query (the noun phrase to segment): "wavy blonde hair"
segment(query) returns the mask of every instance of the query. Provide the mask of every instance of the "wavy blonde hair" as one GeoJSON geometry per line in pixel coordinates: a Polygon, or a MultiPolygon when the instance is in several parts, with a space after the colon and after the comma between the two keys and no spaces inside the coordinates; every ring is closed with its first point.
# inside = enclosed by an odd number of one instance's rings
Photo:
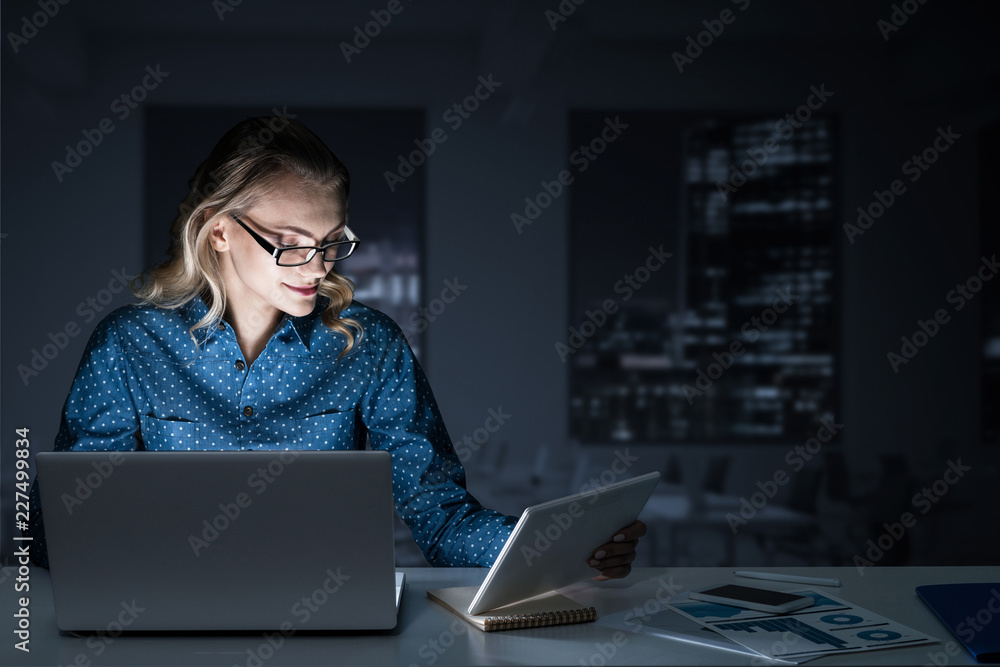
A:
{"type": "MultiPolygon", "coordinates": [[[[336,198],[347,224],[350,181],[348,169],[318,137],[298,121],[282,116],[248,118],[229,130],[220,140],[189,182],[190,191],[181,203],[171,229],[170,259],[132,280],[131,289],[142,301],[167,309],[178,308],[200,295],[208,305],[208,313],[188,331],[199,345],[198,331],[204,330],[202,340],[207,341],[212,329],[220,322],[226,309],[227,299],[217,254],[210,244],[211,223],[219,217],[244,211],[270,195],[281,180],[291,176],[321,197],[324,192],[336,198]]],[[[318,294],[330,300],[322,315],[322,321],[328,328],[345,336],[346,344],[341,357],[348,353],[364,331],[356,320],[338,317],[353,299],[354,283],[331,270],[320,284],[318,294]]]]}

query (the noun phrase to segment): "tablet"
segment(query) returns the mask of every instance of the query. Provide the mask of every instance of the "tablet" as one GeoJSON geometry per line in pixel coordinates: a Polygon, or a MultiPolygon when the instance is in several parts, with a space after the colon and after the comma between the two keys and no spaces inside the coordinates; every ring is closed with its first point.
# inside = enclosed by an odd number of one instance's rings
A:
{"type": "Polygon", "coordinates": [[[525,510],[469,607],[469,614],[478,614],[560,588],[597,575],[597,571],[587,562],[598,547],[610,541],[619,530],[634,522],[658,483],[660,474],[653,472],[530,507],[525,510]]]}

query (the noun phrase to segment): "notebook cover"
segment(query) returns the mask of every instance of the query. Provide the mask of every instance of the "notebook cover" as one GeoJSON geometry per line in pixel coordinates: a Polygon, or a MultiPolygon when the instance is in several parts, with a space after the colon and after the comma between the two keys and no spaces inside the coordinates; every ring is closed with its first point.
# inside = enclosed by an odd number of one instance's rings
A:
{"type": "Polygon", "coordinates": [[[583,606],[560,594],[551,592],[523,601],[504,606],[487,613],[472,615],[467,610],[480,587],[472,586],[429,590],[426,596],[488,633],[493,631],[541,627],[589,622],[595,621],[597,617],[595,608],[583,606]]]}
{"type": "Polygon", "coordinates": [[[1000,663],[1000,583],[957,583],[953,584],[925,585],[916,587],[917,594],[951,632],[970,652],[979,663],[1000,663]]]}

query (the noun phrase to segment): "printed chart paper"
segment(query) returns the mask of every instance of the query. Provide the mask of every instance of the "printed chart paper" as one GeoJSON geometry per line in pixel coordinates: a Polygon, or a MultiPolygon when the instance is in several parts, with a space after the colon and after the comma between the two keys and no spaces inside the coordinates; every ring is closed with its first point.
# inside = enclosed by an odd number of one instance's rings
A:
{"type": "MultiPolygon", "coordinates": [[[[658,601],[650,601],[645,607],[600,617],[596,623],[609,627],[666,638],[682,642],[740,654],[760,659],[766,658],[759,653],[729,639],[684,616],[658,601]]],[[[802,663],[812,659],[811,657],[791,659],[768,659],[767,664],[782,664],[789,665],[802,663]]]]}
{"type": "Polygon", "coordinates": [[[813,606],[787,614],[778,614],[749,610],[715,603],[691,600],[685,594],[670,601],[670,606],[680,614],[721,635],[769,658],[794,661],[837,653],[854,652],[933,643],[939,640],[828,594],[807,589],[789,592],[814,598],[813,606]]]}

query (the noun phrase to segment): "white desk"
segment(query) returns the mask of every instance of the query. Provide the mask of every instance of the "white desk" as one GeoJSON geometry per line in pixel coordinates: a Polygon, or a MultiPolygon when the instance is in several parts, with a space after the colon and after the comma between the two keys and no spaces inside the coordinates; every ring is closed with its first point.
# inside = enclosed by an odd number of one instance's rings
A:
{"type": "MultiPolygon", "coordinates": [[[[48,571],[31,569],[31,653],[14,650],[13,619],[17,598],[10,575],[0,585],[0,611],[5,629],[0,635],[0,665],[213,665],[263,667],[283,665],[594,665],[748,665],[751,659],[738,655],[640,634],[626,633],[615,642],[617,630],[596,623],[493,633],[479,632],[425,597],[429,588],[479,584],[487,572],[483,569],[409,568],[398,627],[394,631],[357,634],[300,634],[281,639],[281,646],[273,650],[260,635],[123,635],[108,643],[92,636],[83,638],[61,635],[55,627],[48,571]]],[[[843,588],[822,589],[943,640],[941,644],[833,656],[806,663],[820,667],[832,665],[931,665],[931,654],[941,653],[949,665],[975,664],[964,650],[955,656],[944,653],[953,638],[915,596],[914,586],[927,583],[1000,581],[1000,567],[917,567],[913,568],[867,568],[861,577],[855,568],[780,568],[780,572],[842,578],[843,588]]],[[[662,577],[687,590],[731,579],[730,568],[639,568],[626,580],[579,584],[567,590],[578,602],[594,605],[602,616],[641,605],[654,594],[662,577]]]]}

